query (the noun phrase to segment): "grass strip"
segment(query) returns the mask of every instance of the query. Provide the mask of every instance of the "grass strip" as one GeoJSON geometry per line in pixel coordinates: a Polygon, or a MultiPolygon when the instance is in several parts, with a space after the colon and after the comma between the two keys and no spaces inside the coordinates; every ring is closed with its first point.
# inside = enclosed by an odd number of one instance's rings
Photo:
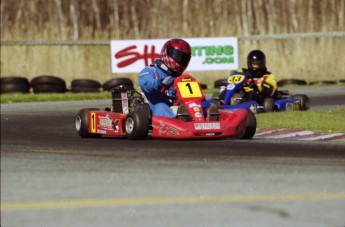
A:
{"type": "Polygon", "coordinates": [[[323,132],[332,133],[336,132],[345,133],[345,108],[337,108],[329,110],[319,110],[297,111],[276,112],[268,113],[262,113],[256,115],[258,128],[276,128],[310,130],[316,132],[323,132]]]}
{"type": "Polygon", "coordinates": [[[32,102],[40,102],[61,101],[82,100],[92,100],[107,99],[111,99],[111,93],[109,92],[100,92],[98,93],[41,93],[35,94],[31,93],[27,94],[16,93],[8,94],[2,94],[1,97],[1,104],[8,103],[32,102]]]}

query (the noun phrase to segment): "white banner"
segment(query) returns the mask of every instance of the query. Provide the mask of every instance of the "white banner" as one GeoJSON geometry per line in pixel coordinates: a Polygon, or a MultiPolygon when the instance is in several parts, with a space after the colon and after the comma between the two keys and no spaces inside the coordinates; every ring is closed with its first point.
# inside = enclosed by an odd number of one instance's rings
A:
{"type": "MultiPolygon", "coordinates": [[[[191,45],[192,51],[192,57],[186,71],[223,70],[228,70],[237,69],[239,64],[238,44],[237,37],[222,37],[220,38],[189,38],[184,39],[191,45]]],[[[112,73],[138,73],[146,66],[154,63],[155,58],[159,58],[159,54],[163,45],[169,39],[160,39],[154,40],[115,40],[111,41],[111,55],[112,73]]]]}

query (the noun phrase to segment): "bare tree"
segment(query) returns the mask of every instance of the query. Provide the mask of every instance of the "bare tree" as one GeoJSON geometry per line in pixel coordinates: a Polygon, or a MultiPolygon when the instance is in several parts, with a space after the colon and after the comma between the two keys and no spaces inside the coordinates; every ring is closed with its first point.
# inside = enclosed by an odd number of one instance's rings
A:
{"type": "Polygon", "coordinates": [[[113,5],[112,6],[112,10],[113,12],[111,16],[110,17],[110,25],[112,31],[113,29],[116,40],[117,39],[120,38],[120,23],[119,8],[118,1],[116,0],[109,0],[109,4],[113,5]]]}
{"type": "Polygon", "coordinates": [[[136,39],[140,39],[140,33],[139,28],[138,24],[139,25],[138,21],[137,16],[135,5],[136,5],[135,2],[134,2],[131,0],[130,3],[130,7],[131,17],[133,25],[134,33],[136,39]]]}
{"type": "Polygon", "coordinates": [[[100,11],[97,4],[97,0],[92,0],[92,7],[94,12],[96,23],[96,31],[100,32],[102,29],[101,18],[100,11]]]}
{"type": "Polygon", "coordinates": [[[62,7],[61,0],[55,0],[58,16],[60,31],[61,37],[64,41],[67,37],[66,36],[65,28],[65,24],[63,12],[62,7]]]}
{"type": "Polygon", "coordinates": [[[182,14],[183,28],[182,30],[184,35],[187,34],[188,28],[188,0],[183,0],[182,9],[182,14]]]}
{"type": "Polygon", "coordinates": [[[73,38],[74,40],[78,40],[79,39],[79,35],[78,20],[78,10],[76,10],[76,4],[77,4],[75,0],[71,0],[70,5],[70,17],[72,22],[73,34],[73,38]]]}

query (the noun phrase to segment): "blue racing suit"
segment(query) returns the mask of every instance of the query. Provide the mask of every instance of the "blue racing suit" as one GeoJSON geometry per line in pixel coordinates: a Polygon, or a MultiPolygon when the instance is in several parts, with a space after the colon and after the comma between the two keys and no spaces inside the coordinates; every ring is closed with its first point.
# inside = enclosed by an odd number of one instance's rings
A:
{"type": "Polygon", "coordinates": [[[158,59],[156,59],[155,64],[145,67],[140,73],[138,79],[138,83],[142,91],[145,95],[149,103],[153,116],[163,116],[171,118],[175,118],[176,117],[170,108],[172,102],[167,98],[163,94],[161,90],[163,86],[162,82],[166,77],[170,75],[169,71],[163,69],[158,66],[164,64],[158,59]]]}

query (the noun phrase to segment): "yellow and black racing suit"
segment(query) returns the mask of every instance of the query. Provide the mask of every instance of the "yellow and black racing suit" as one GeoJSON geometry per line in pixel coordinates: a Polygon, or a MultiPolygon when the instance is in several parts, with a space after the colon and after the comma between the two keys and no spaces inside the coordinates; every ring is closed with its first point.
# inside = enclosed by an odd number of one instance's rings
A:
{"type": "Polygon", "coordinates": [[[234,75],[237,73],[244,73],[248,75],[248,79],[247,80],[242,87],[240,93],[243,93],[243,97],[242,97],[244,101],[255,100],[262,105],[264,98],[274,96],[274,95],[277,90],[277,82],[275,78],[274,74],[273,74],[265,69],[258,75],[252,76],[249,70],[245,68],[239,68],[241,69],[231,71],[229,75],[234,75]]]}

